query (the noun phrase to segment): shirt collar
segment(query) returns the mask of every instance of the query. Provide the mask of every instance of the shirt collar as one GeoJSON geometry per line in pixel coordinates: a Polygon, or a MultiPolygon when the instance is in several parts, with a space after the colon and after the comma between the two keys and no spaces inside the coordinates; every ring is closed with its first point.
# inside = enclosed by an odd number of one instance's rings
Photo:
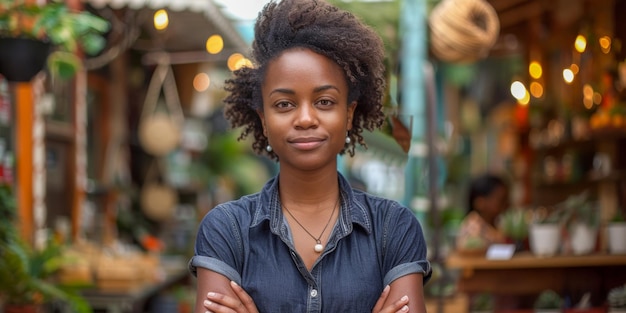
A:
{"type": "MultiPolygon", "coordinates": [[[[367,233],[370,233],[372,224],[368,212],[363,203],[359,202],[355,196],[352,188],[349,183],[341,173],[338,173],[339,184],[341,192],[341,208],[340,229],[342,233],[347,234],[351,232],[354,224],[360,225],[367,233]]],[[[283,220],[283,213],[282,213],[278,187],[278,175],[268,181],[260,192],[254,217],[251,224],[251,228],[257,226],[261,223],[266,220],[270,223],[270,228],[273,233],[278,233],[283,220]]]]}

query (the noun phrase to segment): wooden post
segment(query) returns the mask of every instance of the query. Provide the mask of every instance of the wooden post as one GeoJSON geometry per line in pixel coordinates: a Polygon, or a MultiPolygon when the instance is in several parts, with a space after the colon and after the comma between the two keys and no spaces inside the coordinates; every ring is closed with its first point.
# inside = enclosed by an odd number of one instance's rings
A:
{"type": "Polygon", "coordinates": [[[33,130],[34,108],[34,96],[32,83],[28,82],[20,82],[18,83],[13,83],[14,104],[16,117],[16,142],[15,146],[16,156],[16,196],[21,235],[28,243],[33,243],[33,180],[33,130]]]}
{"type": "MultiPolygon", "coordinates": [[[[83,68],[77,71],[74,81],[73,114],[73,127],[74,131],[73,144],[71,150],[73,169],[69,172],[73,174],[71,187],[73,200],[72,201],[72,238],[74,241],[78,239],[83,208],[86,198],[87,176],[86,132],[87,114],[86,100],[87,88],[87,77],[86,72],[83,68]]],[[[74,10],[82,10],[82,5],[80,1],[76,0],[66,0],[69,9],[74,10]]]]}

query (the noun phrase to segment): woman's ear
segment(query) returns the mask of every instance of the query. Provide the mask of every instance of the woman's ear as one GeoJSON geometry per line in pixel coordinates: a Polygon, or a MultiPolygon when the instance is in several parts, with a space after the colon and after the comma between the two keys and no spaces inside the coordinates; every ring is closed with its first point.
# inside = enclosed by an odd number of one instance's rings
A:
{"type": "Polygon", "coordinates": [[[355,110],[357,106],[357,101],[353,101],[348,105],[347,123],[347,130],[351,130],[353,125],[352,123],[355,110]]]}

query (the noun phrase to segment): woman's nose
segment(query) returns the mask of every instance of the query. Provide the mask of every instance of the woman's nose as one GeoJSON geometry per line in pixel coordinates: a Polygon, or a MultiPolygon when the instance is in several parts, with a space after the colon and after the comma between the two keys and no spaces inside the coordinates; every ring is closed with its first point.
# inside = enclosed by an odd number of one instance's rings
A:
{"type": "Polygon", "coordinates": [[[296,124],[297,127],[306,128],[314,127],[318,125],[318,118],[317,113],[313,105],[307,104],[303,104],[298,107],[298,110],[296,124]]]}

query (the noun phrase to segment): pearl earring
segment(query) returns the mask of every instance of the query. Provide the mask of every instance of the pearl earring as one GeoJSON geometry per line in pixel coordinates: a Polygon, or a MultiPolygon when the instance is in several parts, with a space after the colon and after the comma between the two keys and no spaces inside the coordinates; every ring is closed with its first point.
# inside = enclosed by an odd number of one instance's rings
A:
{"type": "Polygon", "coordinates": [[[272,152],[273,151],[272,147],[268,144],[266,147],[266,151],[268,152],[272,152]]]}
{"type": "Polygon", "coordinates": [[[348,144],[352,143],[351,142],[351,139],[347,133],[345,140],[345,143],[348,144]]]}

